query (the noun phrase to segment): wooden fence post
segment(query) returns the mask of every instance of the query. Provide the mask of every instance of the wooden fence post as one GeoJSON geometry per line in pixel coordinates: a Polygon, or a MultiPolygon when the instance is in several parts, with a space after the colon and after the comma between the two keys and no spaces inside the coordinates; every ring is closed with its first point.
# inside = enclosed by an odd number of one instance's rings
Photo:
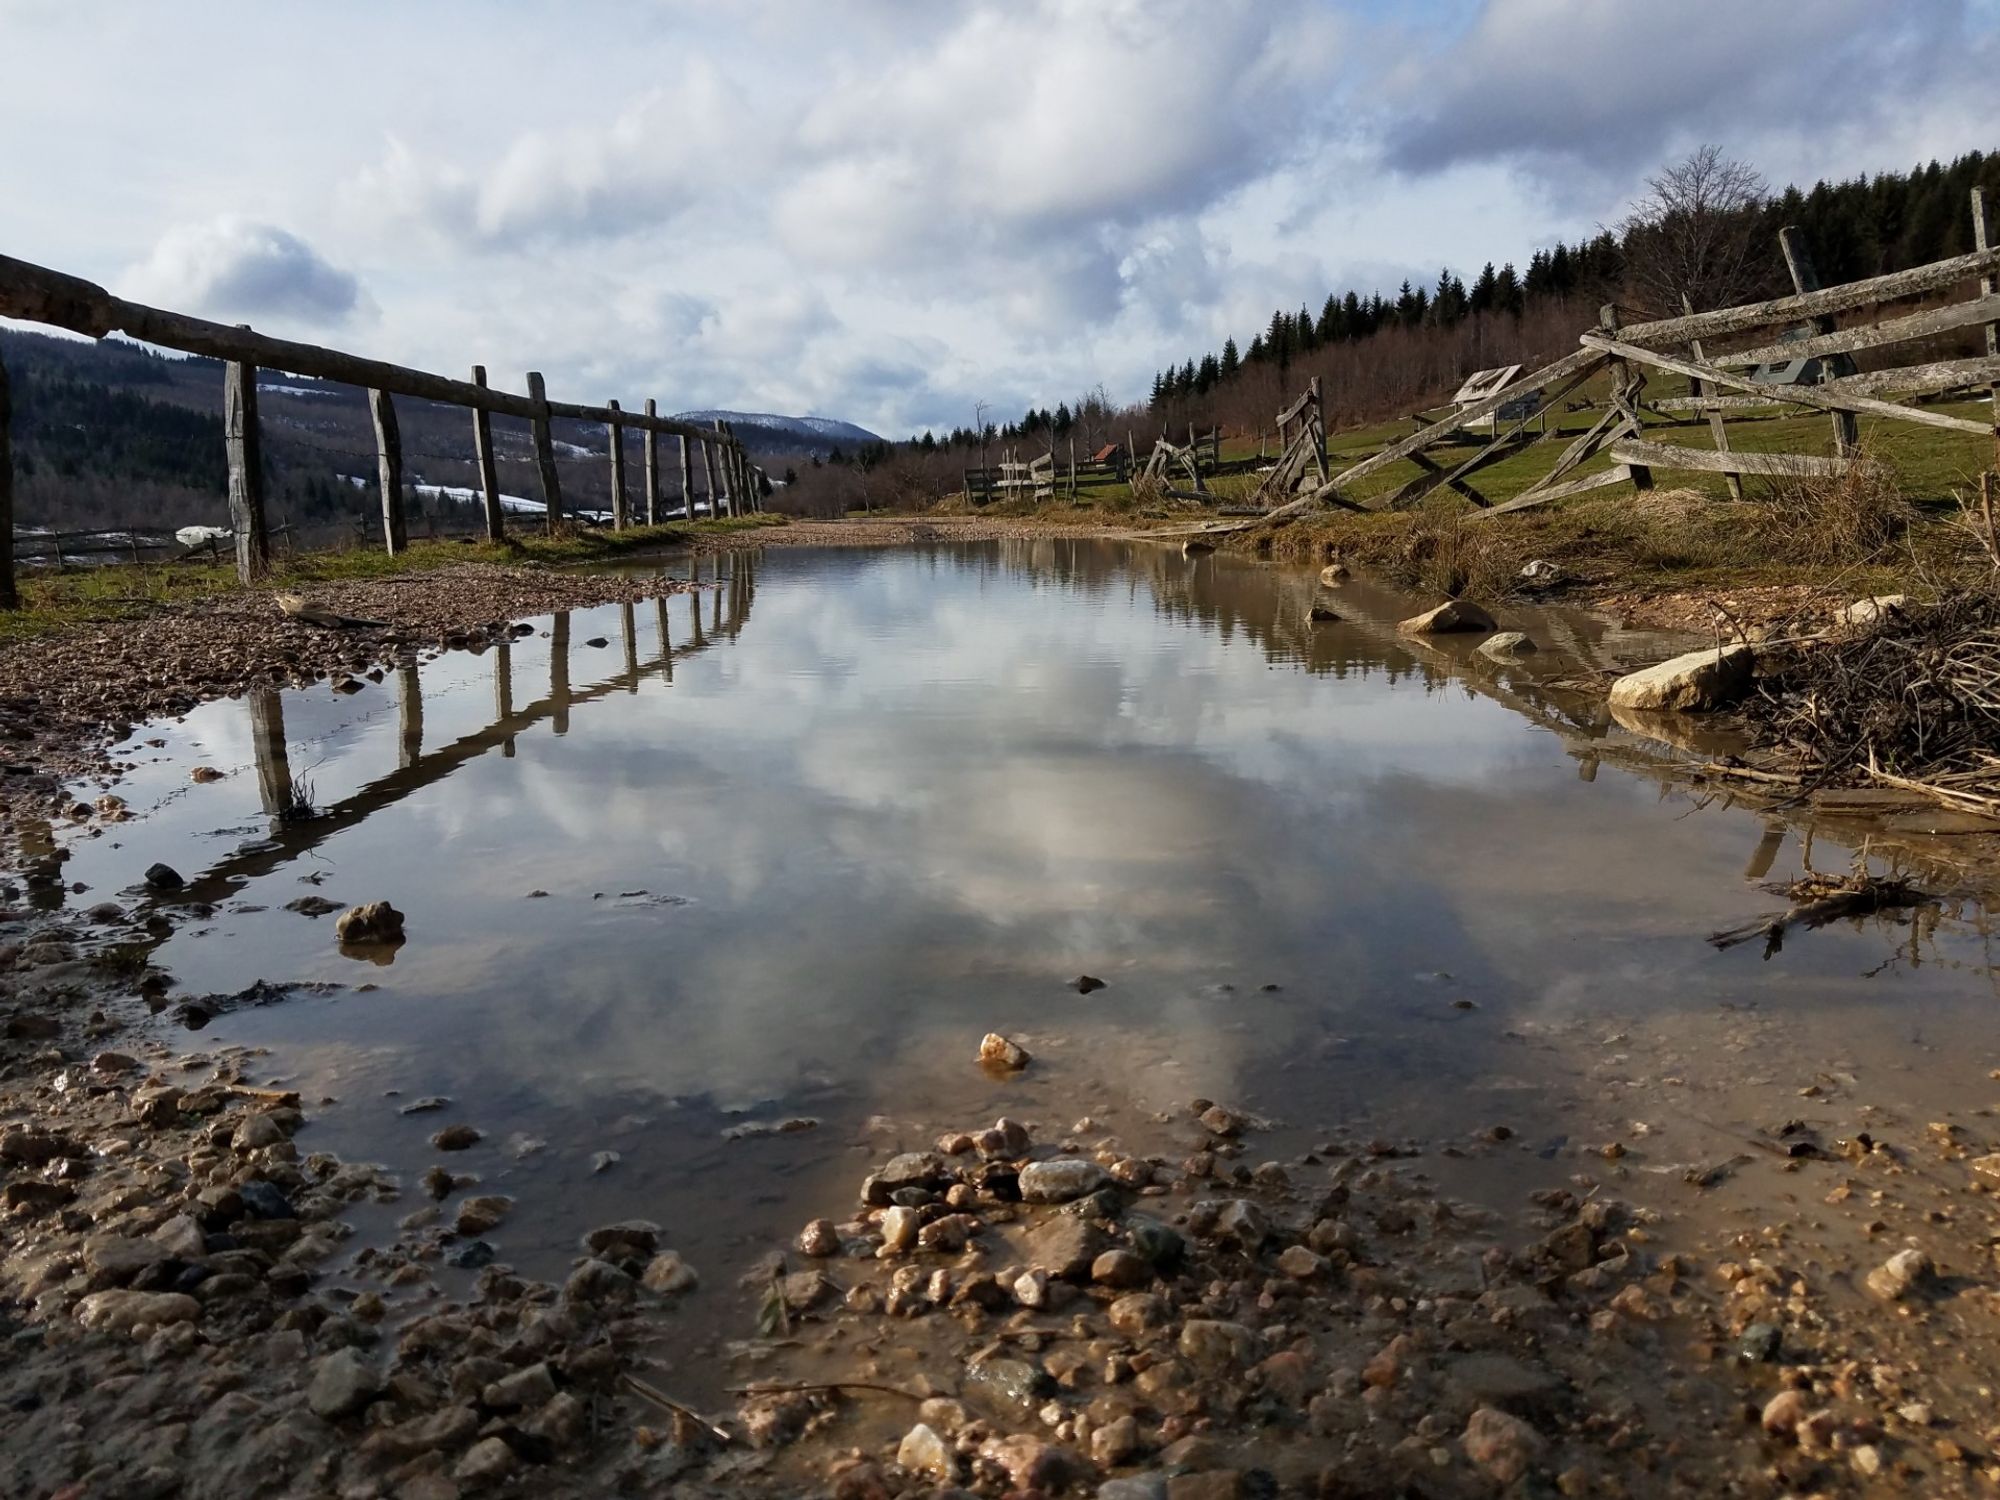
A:
{"type": "Polygon", "coordinates": [[[224,366],[224,429],[227,464],[227,495],[239,583],[247,584],[264,574],[269,567],[269,542],[262,484],[260,431],[257,410],[256,367],[232,360],[224,366]]]}
{"type": "MultiPolygon", "coordinates": [[[[1796,292],[1803,293],[1820,290],[1820,283],[1801,232],[1796,226],[1786,226],[1780,230],[1781,248],[1796,292]]],[[[1851,456],[1858,446],[1858,423],[1853,412],[1837,411],[1832,416],[1835,456],[1851,456]]],[[[1834,355],[1827,360],[1834,376],[1854,374],[1853,360],[1844,355],[1834,355]]],[[[1833,332],[1834,322],[1830,316],[1812,319],[1812,327],[1817,334],[1833,332]]]]}
{"type": "MultiPolygon", "coordinates": [[[[650,426],[645,431],[643,439],[644,482],[645,490],[645,524],[650,527],[658,524],[660,489],[658,432],[650,426]]],[[[648,397],[643,410],[649,419],[657,418],[657,400],[648,397]]]]}
{"type": "Polygon", "coordinates": [[[387,392],[379,389],[369,389],[368,396],[378,447],[378,474],[382,495],[385,549],[390,556],[400,555],[407,547],[407,527],[404,504],[399,429],[392,396],[387,392]]]}
{"type": "Polygon", "coordinates": [[[685,518],[689,521],[694,520],[692,486],[692,473],[690,461],[690,440],[686,433],[678,434],[678,449],[680,490],[685,518]]]}
{"type": "MultiPolygon", "coordinates": [[[[1633,384],[1635,379],[1628,362],[1615,358],[1608,362],[1613,384],[1612,401],[1621,413],[1634,438],[1643,436],[1633,384]]],[[[1619,326],[1617,307],[1614,303],[1606,303],[1600,309],[1599,327],[1607,337],[1616,338],[1619,326]]],[[[1650,468],[1642,465],[1630,465],[1630,479],[1636,491],[1648,491],[1654,487],[1650,468]]]]}
{"type": "Polygon", "coordinates": [[[11,610],[19,605],[15,571],[13,532],[14,516],[13,493],[13,469],[11,451],[11,411],[10,388],[4,362],[0,362],[0,608],[11,610]]]}
{"type": "Polygon", "coordinates": [[[538,407],[538,413],[531,421],[533,444],[545,509],[546,531],[552,535],[556,531],[562,512],[560,481],[554,454],[551,419],[549,414],[544,377],[540,372],[531,371],[526,375],[529,397],[538,407]]]}
{"type": "MultiPolygon", "coordinates": [[[[475,457],[483,499],[487,539],[496,544],[504,540],[504,515],[498,487],[496,463],[492,444],[490,414],[483,407],[473,407],[475,457]]],[[[487,385],[487,373],[484,365],[473,365],[470,375],[474,384],[483,388],[487,385]]]]}
{"type": "MultiPolygon", "coordinates": [[[[1724,417],[1721,409],[1711,409],[1708,415],[1710,428],[1717,452],[1729,452],[1729,444],[1724,417]]],[[[1744,489],[1741,475],[1731,472],[1726,475],[1726,482],[1733,500],[1740,501],[1744,499],[1744,489]]],[[[1694,379],[1691,383],[1691,394],[1698,398],[1708,395],[1720,395],[1720,391],[1710,392],[1705,382],[1694,379]]],[[[1706,362],[1701,340],[1695,339],[1690,342],[1691,358],[1698,363],[1706,362]]],[[[1684,313],[1691,315],[1695,311],[1689,296],[1683,292],[1681,300],[1684,313]]]]}
{"type": "Polygon", "coordinates": [[[621,531],[627,528],[627,503],[625,479],[625,459],[623,443],[623,426],[620,420],[620,406],[616,400],[606,402],[610,416],[606,425],[609,439],[610,477],[613,529],[621,531]]]}
{"type": "Polygon", "coordinates": [[[719,436],[710,446],[711,482],[711,514],[716,517],[735,514],[735,487],[728,472],[727,429],[725,422],[718,417],[712,423],[719,436]],[[721,487],[719,492],[715,482],[719,476],[721,487]]]}
{"type": "Polygon", "coordinates": [[[706,493],[710,508],[711,520],[721,515],[718,490],[716,454],[714,441],[704,438],[701,442],[703,467],[706,481],[706,493]]]}
{"type": "MultiPolygon", "coordinates": [[[[1992,247],[1994,234],[1991,212],[1983,189],[1976,187],[1971,190],[1971,205],[1975,251],[1984,251],[1992,247]]],[[[1996,383],[1991,390],[1995,447],[1995,468],[2000,471],[2000,383],[1996,383]]],[[[2000,356],[2000,324],[1988,323],[1984,327],[1985,348],[1989,356],[2000,356]]],[[[1980,278],[1981,295],[1991,296],[2000,290],[2000,279],[1990,274],[1980,278]]]]}

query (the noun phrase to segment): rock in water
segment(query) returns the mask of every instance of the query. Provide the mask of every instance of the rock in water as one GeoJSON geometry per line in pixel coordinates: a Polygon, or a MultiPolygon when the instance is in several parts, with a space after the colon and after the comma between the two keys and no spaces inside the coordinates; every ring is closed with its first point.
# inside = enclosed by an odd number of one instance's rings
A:
{"type": "Polygon", "coordinates": [[[1749,688],[1755,651],[1747,643],[1695,651],[1620,677],[1610,686],[1609,701],[1614,707],[1691,712],[1711,711],[1728,705],[1749,688]]]}
{"type": "Polygon", "coordinates": [[[1334,609],[1322,603],[1315,602],[1308,608],[1308,621],[1312,623],[1331,623],[1338,622],[1341,618],[1334,609]]]}
{"type": "Polygon", "coordinates": [[[172,867],[163,863],[155,863],[147,868],[144,874],[145,883],[154,890],[164,891],[181,889],[185,884],[184,878],[172,867]]]}
{"type": "Polygon", "coordinates": [[[983,1066],[1008,1071],[1018,1071],[1026,1067],[1031,1056],[1018,1044],[997,1033],[988,1033],[982,1040],[979,1051],[979,1061],[983,1066]]]}
{"type": "Polygon", "coordinates": [[[308,1393],[308,1404],[315,1415],[331,1421],[357,1413],[382,1390],[382,1378],[357,1349],[350,1347],[338,1350],[320,1360],[315,1367],[308,1393]]]}
{"type": "Polygon", "coordinates": [[[1327,586],[1335,586],[1345,581],[1351,576],[1348,568],[1344,564],[1333,562],[1324,567],[1319,574],[1320,584],[1327,586]]]}
{"type": "Polygon", "coordinates": [[[404,915],[386,901],[374,901],[347,909],[336,921],[337,939],[344,944],[382,943],[400,941],[404,936],[404,915]]]}
{"type": "Polygon", "coordinates": [[[1497,633],[1481,643],[1478,649],[1482,655],[1495,659],[1506,659],[1533,653],[1538,649],[1534,641],[1523,632],[1515,631],[1505,631],[1497,633]]]}
{"type": "Polygon", "coordinates": [[[1401,633],[1418,635],[1465,632],[1490,632],[1496,628],[1495,621],[1485,610],[1469,601],[1454,598],[1422,614],[1402,621],[1397,628],[1401,633]]]}
{"type": "Polygon", "coordinates": [[[896,1458],[898,1465],[913,1473],[926,1475],[948,1484],[957,1479],[958,1461],[953,1449],[930,1426],[919,1423],[906,1434],[899,1446],[896,1458]]]}
{"type": "Polygon", "coordinates": [[[1933,1277],[1935,1269],[1930,1257],[1920,1249],[1908,1248],[1890,1257],[1884,1264],[1868,1274],[1865,1285],[1872,1294],[1886,1300],[1901,1300],[1926,1285],[1933,1277]]]}
{"type": "Polygon", "coordinates": [[[1089,994],[1106,987],[1106,982],[1095,976],[1084,974],[1077,977],[1069,986],[1081,994],[1089,994]]]}
{"type": "Polygon", "coordinates": [[[1526,1422],[1491,1407],[1481,1407],[1473,1413],[1462,1439],[1462,1445],[1469,1459],[1498,1484],[1511,1485],[1521,1478],[1546,1448],[1546,1440],[1526,1422]]]}
{"type": "Polygon", "coordinates": [[[1030,1163],[1019,1172],[1019,1187],[1022,1200],[1031,1203],[1064,1203],[1089,1195],[1106,1185],[1105,1173],[1095,1163],[1078,1159],[1065,1158],[1030,1163]]]}

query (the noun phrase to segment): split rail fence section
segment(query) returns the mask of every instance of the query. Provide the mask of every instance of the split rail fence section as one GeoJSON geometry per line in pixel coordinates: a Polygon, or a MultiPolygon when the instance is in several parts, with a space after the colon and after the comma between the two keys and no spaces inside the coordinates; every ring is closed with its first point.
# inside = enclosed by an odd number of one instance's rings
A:
{"type": "Polygon", "coordinates": [[[2000,252],[1985,196],[1973,190],[1974,252],[1914,268],[1832,287],[1821,287],[1796,229],[1780,235],[1795,293],[1768,301],[1622,326],[1615,304],[1601,309],[1599,327],[1580,336],[1580,349],[1522,376],[1332,475],[1262,518],[1283,519],[1326,502],[1356,510],[1396,508],[1446,485],[1474,502],[1474,518],[1500,515],[1620,483],[1650,489],[1654,469],[1723,473],[1738,490],[1744,476],[1787,477],[1840,474],[1856,461],[1856,417],[1863,415],[1993,438],[2000,452],[2000,252]],[[1610,401],[1594,425],[1563,448],[1544,475],[1512,499],[1495,505],[1466,482],[1471,475],[1543,439],[1529,427],[1582,384],[1605,371],[1613,377],[1610,401]],[[1733,451],[1723,422],[1727,412],[1785,404],[1827,412],[1833,451],[1827,456],[1733,451]],[[1648,370],[1684,376],[1695,394],[1653,403],[1655,410],[1686,410],[1708,416],[1715,447],[1706,449],[1648,441],[1643,435],[1640,401],[1648,370]],[[1984,329],[1983,356],[1926,361],[1855,373],[1850,356],[1976,327],[1984,329]],[[1976,281],[1976,292],[1964,300],[1840,328],[1837,318],[1905,299],[1930,297],[1976,281]],[[1981,422],[1915,405],[1922,398],[1990,387],[1993,419],[1981,422]],[[1427,457],[1426,449],[1465,438],[1466,428],[1506,408],[1514,421],[1494,420],[1492,439],[1448,467],[1427,457]],[[1408,459],[1426,472],[1365,505],[1351,493],[1357,482],[1408,459]],[[1752,378],[1758,367],[1821,360],[1820,382],[1776,384],[1752,378]],[[1576,478],[1578,467],[1602,451],[1613,466],[1576,478]]]}
{"type": "MultiPolygon", "coordinates": [[[[613,528],[635,524],[627,483],[624,430],[641,431],[644,523],[655,525],[662,516],[659,438],[676,439],[681,490],[689,519],[693,519],[696,475],[701,475],[712,516],[761,509],[761,476],[724,421],[707,428],[659,416],[653,399],[636,413],[611,400],[601,407],[551,401],[539,371],[526,374],[526,396],[489,387],[485,366],[473,366],[467,381],[256,333],[247,325],[232,327],[120,299],[89,281],[0,255],[0,315],[98,338],[120,331],[144,343],[224,361],[223,425],[228,475],[228,504],[239,578],[247,583],[269,569],[271,529],[265,519],[256,376],[260,367],[354,385],[366,390],[376,438],[385,548],[393,556],[407,546],[402,449],[393,396],[459,405],[471,411],[474,450],[488,539],[503,540],[506,525],[489,419],[495,414],[528,421],[548,530],[555,531],[565,514],[551,425],[557,417],[598,424],[606,428],[613,528]]],[[[16,605],[9,394],[6,372],[0,364],[0,609],[16,605]]]]}

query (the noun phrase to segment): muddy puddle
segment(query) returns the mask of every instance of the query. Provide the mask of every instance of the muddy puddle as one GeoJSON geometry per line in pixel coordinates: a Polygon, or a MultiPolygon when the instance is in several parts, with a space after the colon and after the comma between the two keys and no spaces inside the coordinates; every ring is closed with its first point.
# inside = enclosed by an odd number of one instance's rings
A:
{"type": "Polygon", "coordinates": [[[1564,684],[1670,645],[1580,614],[1508,611],[1545,649],[1518,667],[1395,635],[1412,602],[1356,582],[1338,594],[1339,623],[1309,623],[1309,574],[1135,543],[1045,540],[863,551],[791,549],[666,564],[709,585],[694,595],[539,619],[508,647],[440,655],[344,696],[325,686],[214,703],[127,740],[129,822],[52,838],[73,910],[132,891],[156,860],[186,877],[173,929],[150,956],[175,982],[158,1025],[183,1048],[265,1047],[259,1079],[303,1090],[313,1119],[301,1146],[419,1174],[443,1124],[472,1124],[484,1138],[450,1163],[521,1205],[492,1238],[507,1263],[559,1280],[585,1227],[632,1216],[654,1220],[705,1280],[684,1305],[686,1394],[714,1388],[716,1344],[749,1333],[754,1309],[735,1277],[814,1216],[850,1214],[856,1182],[885,1153],[1008,1113],[1055,1139],[1082,1116],[1147,1150],[1191,1097],[1222,1100],[1269,1123],[1258,1152],[1284,1158],[1337,1131],[1426,1144],[1423,1172],[1459,1198],[1514,1216],[1530,1190],[1590,1172],[1718,1242],[1825,1194],[1832,1164],[1789,1154],[1802,1129],[1833,1153],[1856,1128],[1915,1142],[1930,1120],[1977,1121],[1997,1097],[1988,914],[1964,899],[1801,933],[1767,962],[1755,944],[1718,953],[1704,937],[1786,906],[1766,883],[1850,867],[1860,825],[1812,827],[1697,795],[1641,768],[1642,739],[1564,684]],[[343,906],[383,898],[407,913],[408,941],[392,953],[343,954],[327,917],[289,909],[308,897],[343,906]],[[985,1031],[1017,1038],[1035,1063],[1010,1081],[972,1063],[985,1031]]]}

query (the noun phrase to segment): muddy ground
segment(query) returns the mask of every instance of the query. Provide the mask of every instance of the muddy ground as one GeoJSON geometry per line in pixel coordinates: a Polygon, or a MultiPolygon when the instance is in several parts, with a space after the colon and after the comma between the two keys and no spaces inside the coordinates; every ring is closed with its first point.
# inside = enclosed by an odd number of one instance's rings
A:
{"type": "MultiPolygon", "coordinates": [[[[1697,1050],[1678,1021],[1614,1032],[1584,1018],[1513,1030],[1529,1081],[1538,1051],[1588,1060],[1563,1139],[1522,1139],[1502,1108],[1448,1140],[1325,1121],[1251,1119],[1234,1101],[1073,1098],[1052,1120],[880,1120],[858,1141],[854,1205],[732,1265],[686,1266],[666,1225],[578,1225],[574,1266],[560,1284],[532,1283],[506,1268],[507,1225],[540,1209],[481,1191],[446,1129],[418,1161],[348,1164],[311,1149],[315,1100],[269,1087],[275,1061],[240,1049],[204,1049],[187,997],[143,962],[144,939],[199,915],[137,888],[87,910],[50,914],[13,846],[0,885],[0,1394],[0,1493],[35,1497],[633,1495],[711,1496],[1096,1495],[1105,1500],[1218,1500],[1256,1496],[1959,1495],[2000,1489],[1999,1127],[1988,1109],[1935,1114],[1780,1016],[1726,1016],[1720,1046],[1697,1050]],[[693,1411],[663,1372],[686,1364],[676,1309],[697,1283],[736,1301],[742,1337],[708,1350],[737,1394],[693,1411]]],[[[10,813],[71,809],[82,827],[118,820],[114,766],[90,754],[115,727],[247,684],[367,671],[408,652],[498,639],[519,615],[656,593],[658,580],[474,569],[315,590],[314,603],[386,624],[342,633],[291,623],[255,600],[35,643],[0,661],[10,813]]],[[[910,540],[945,527],[897,521],[840,540],[910,540]]]]}

